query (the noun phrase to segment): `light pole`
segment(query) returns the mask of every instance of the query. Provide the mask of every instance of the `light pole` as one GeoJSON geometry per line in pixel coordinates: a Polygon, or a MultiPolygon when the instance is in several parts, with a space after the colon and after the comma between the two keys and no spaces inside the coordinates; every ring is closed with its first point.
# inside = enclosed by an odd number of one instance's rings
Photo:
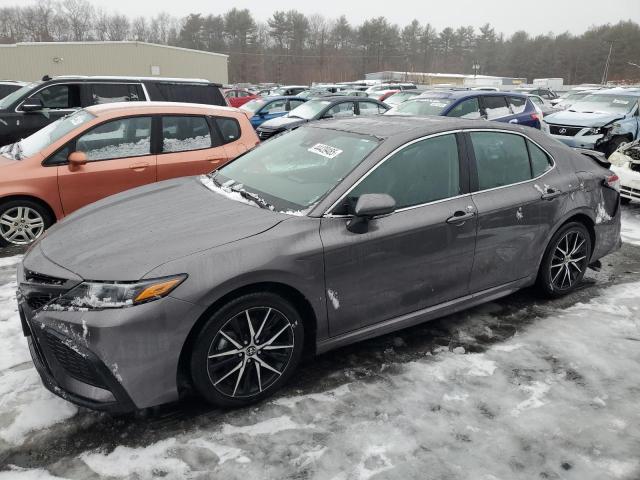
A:
{"type": "Polygon", "coordinates": [[[480,69],[480,65],[476,62],[474,62],[472,67],[474,71],[474,78],[476,78],[478,73],[480,69]]]}
{"type": "Polygon", "coordinates": [[[601,83],[603,86],[606,85],[607,78],[610,65],[610,61],[614,44],[615,42],[616,41],[612,40],[607,42],[610,44],[610,47],[608,55],[606,60],[604,69],[601,83]]]}

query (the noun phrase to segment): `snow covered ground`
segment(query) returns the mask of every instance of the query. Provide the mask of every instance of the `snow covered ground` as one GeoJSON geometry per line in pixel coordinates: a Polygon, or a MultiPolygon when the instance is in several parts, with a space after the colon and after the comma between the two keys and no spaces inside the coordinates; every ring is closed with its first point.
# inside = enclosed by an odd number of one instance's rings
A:
{"type": "Polygon", "coordinates": [[[163,408],[151,416],[140,418],[114,418],[75,407],[46,392],[30,363],[15,306],[15,266],[20,256],[0,258],[0,466],[0,480],[117,478],[122,479],[179,478],[364,480],[369,479],[458,479],[481,480],[546,479],[640,479],[640,249],[640,205],[631,205],[623,214],[623,249],[604,260],[601,272],[590,272],[584,288],[563,299],[546,302],[529,290],[454,316],[328,353],[304,364],[293,384],[275,398],[251,408],[234,411],[213,411],[194,400],[163,408]]]}

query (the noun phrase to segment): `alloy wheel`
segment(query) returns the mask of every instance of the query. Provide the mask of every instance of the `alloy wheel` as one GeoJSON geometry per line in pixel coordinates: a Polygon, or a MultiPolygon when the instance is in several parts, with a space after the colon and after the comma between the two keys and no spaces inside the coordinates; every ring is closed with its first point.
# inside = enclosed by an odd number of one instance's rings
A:
{"type": "Polygon", "coordinates": [[[8,243],[16,245],[25,245],[31,243],[41,235],[45,228],[44,218],[35,209],[24,206],[18,206],[9,209],[0,216],[0,236],[8,243]]]}
{"type": "Polygon", "coordinates": [[[551,282],[555,289],[562,291],[572,288],[584,272],[587,266],[588,244],[587,240],[582,232],[575,230],[569,230],[558,242],[553,254],[550,265],[550,274],[551,282]]]}
{"type": "Polygon", "coordinates": [[[223,395],[234,398],[244,398],[253,396],[261,393],[281,377],[290,361],[295,345],[293,325],[285,315],[276,309],[268,307],[255,307],[244,310],[227,321],[214,337],[207,354],[207,372],[212,385],[223,395]]]}

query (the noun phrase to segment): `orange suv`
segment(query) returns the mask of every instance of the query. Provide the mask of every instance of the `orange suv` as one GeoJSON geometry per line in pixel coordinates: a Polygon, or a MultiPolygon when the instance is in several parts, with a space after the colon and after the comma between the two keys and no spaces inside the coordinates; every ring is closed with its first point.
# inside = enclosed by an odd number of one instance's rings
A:
{"type": "Polygon", "coordinates": [[[159,102],[148,102],[144,104],[116,103],[92,106],[78,111],[54,122],[19,142],[0,148],[0,246],[29,244],[42,234],[51,224],[83,206],[113,194],[135,187],[176,177],[208,173],[260,143],[245,113],[232,108],[206,105],[159,102]]]}

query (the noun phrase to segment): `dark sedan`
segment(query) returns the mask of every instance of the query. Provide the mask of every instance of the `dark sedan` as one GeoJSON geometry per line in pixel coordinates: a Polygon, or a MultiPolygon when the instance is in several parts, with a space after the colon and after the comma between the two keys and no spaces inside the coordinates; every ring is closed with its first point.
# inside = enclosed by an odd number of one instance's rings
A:
{"type": "Polygon", "coordinates": [[[293,110],[286,115],[263,123],[257,130],[258,135],[261,140],[266,140],[277,134],[296,128],[310,121],[324,119],[376,115],[384,113],[390,108],[379,100],[356,96],[335,96],[333,97],[325,97],[311,100],[293,110]]]}
{"type": "Polygon", "coordinates": [[[302,354],[313,354],[406,327],[489,301],[534,284],[546,295],[561,296],[578,287],[588,266],[620,246],[620,198],[618,177],[597,162],[598,156],[581,154],[531,128],[447,118],[381,117],[315,122],[264,143],[209,175],[169,180],[116,195],[81,209],[50,229],[27,253],[18,271],[20,316],[36,368],[51,392],[90,408],[118,411],[137,409],[173,401],[192,388],[215,405],[240,406],[263,399],[278,390],[294,373],[302,354]]]}

